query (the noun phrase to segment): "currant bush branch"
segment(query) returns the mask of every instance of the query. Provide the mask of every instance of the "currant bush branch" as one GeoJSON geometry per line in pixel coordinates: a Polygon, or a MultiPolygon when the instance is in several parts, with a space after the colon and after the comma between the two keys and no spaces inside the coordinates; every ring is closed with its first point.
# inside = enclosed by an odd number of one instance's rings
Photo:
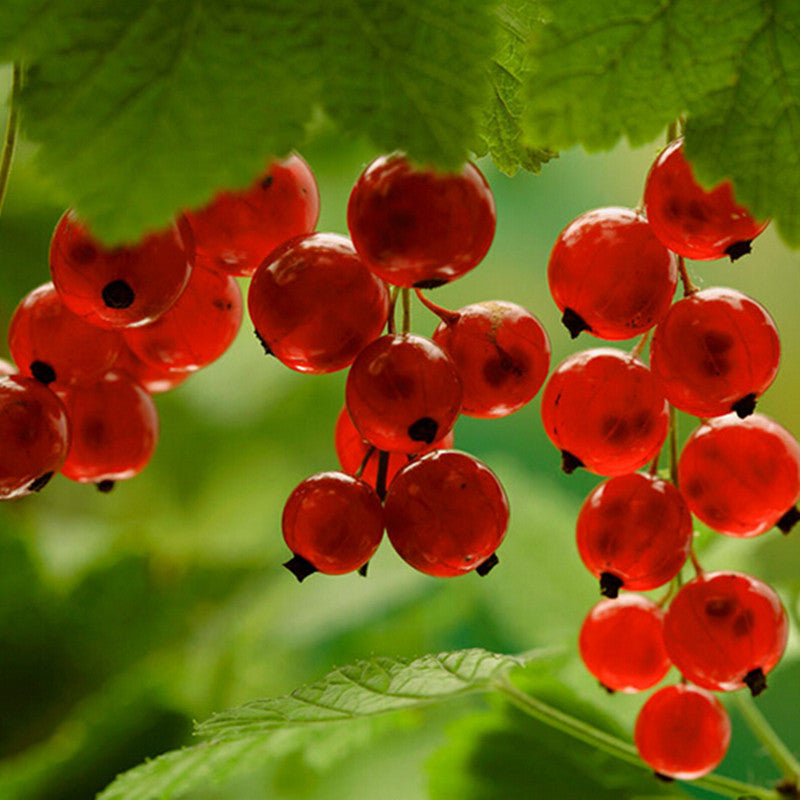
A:
{"type": "Polygon", "coordinates": [[[2,152],[0,156],[0,213],[3,206],[16,144],[19,119],[19,96],[22,80],[22,66],[16,61],[13,66],[12,83],[8,104],[9,108],[6,130],[4,138],[2,152]]]}

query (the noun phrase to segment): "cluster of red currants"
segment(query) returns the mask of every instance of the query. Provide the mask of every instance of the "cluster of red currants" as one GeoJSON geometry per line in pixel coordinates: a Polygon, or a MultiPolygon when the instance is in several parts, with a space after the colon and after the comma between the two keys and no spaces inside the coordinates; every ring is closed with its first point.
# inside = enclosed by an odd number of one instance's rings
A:
{"type": "Polygon", "coordinates": [[[107,248],[97,241],[73,212],[68,210],[57,224],[50,246],[51,281],[30,292],[14,311],[9,330],[9,350],[16,367],[5,362],[0,371],[0,499],[20,497],[41,489],[57,471],[81,483],[94,483],[104,492],[141,471],[152,456],[158,436],[158,416],[151,394],[167,391],[218,358],[234,340],[243,318],[243,299],[235,276],[250,275],[272,249],[287,239],[314,229],[319,214],[319,195],[313,174],[301,157],[293,155],[283,162],[276,162],[246,191],[219,193],[205,209],[180,215],[169,230],[149,235],[135,245],[107,248]]]}
{"type": "Polygon", "coordinates": [[[282,517],[283,536],[294,556],[285,564],[300,581],[313,572],[340,574],[364,570],[386,532],[397,553],[414,568],[432,576],[456,576],[474,570],[483,576],[498,562],[495,552],[506,534],[509,512],[505,490],[489,468],[469,454],[453,450],[453,426],[460,413],[481,418],[503,417],[520,409],[536,395],[549,371],[549,341],[539,321],[521,306],[503,301],[488,301],[449,311],[424,298],[420,290],[442,285],[467,273],[482,261],[493,239],[496,221],[494,198],[484,177],[472,163],[451,175],[415,166],[401,153],[375,159],[358,178],[349,197],[347,216],[350,238],[322,232],[295,238],[271,253],[257,269],[249,290],[248,307],[257,334],[267,352],[297,371],[323,374],[348,367],[344,406],[336,423],[335,442],[341,470],[318,473],[301,482],[289,496],[282,517]],[[409,332],[412,288],[422,304],[442,319],[430,338],[409,332]],[[395,328],[395,306],[399,297],[404,311],[401,331],[395,328]]]}
{"type": "Polygon", "coordinates": [[[542,395],[542,416],[547,434],[562,453],[565,472],[581,467],[607,478],[586,498],[577,519],[577,547],[583,563],[599,580],[604,599],[590,611],[582,626],[579,645],[586,668],[610,691],[636,692],[656,686],[674,664],[683,681],[657,690],[640,709],[634,739],[642,758],[662,776],[692,780],[710,771],[722,760],[730,740],[730,724],[724,707],[711,692],[749,688],[755,696],[767,686],[765,676],[779,661],[786,644],[789,623],[775,591],[754,577],[738,572],[703,572],[694,553],[692,514],[713,530],[732,537],[755,537],[776,525],[787,533],[799,516],[795,505],[800,495],[800,446],[786,429],[754,410],[756,400],[772,382],[778,370],[779,338],[770,314],[754,300],[730,288],[696,289],[682,259],[706,260],[749,253],[750,241],[765,228],[734,202],[728,182],[708,192],[698,185],[683,154],[683,139],[676,139],[660,154],[647,176],[643,211],[616,208],[597,209],[575,219],[559,236],[550,257],[547,280],[573,338],[583,330],[608,341],[643,335],[631,354],[610,348],[597,348],[571,355],[552,372],[542,395]],[[673,408],[702,419],[678,455],[673,408]],[[657,456],[670,435],[670,476],[660,476],[657,456]],[[644,592],[670,583],[670,589],[658,602],[636,593],[617,596],[620,589],[644,592]],[[680,573],[688,557],[694,564],[696,576],[684,584],[680,573]],[[650,366],[639,360],[651,331],[650,366]],[[671,303],[680,276],[685,297],[671,303]]]}

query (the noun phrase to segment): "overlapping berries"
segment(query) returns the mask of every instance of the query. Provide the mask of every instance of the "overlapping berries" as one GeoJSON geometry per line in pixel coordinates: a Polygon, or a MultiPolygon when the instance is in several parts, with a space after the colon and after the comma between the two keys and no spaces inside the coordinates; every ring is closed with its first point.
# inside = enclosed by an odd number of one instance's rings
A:
{"type": "Polygon", "coordinates": [[[690,280],[683,257],[705,260],[729,255],[732,260],[750,251],[750,241],[766,227],[735,204],[729,183],[707,192],[695,182],[678,138],[655,161],[646,180],[643,211],[614,208],[592,210],[566,226],[553,248],[547,273],[552,294],[573,339],[583,331],[605,340],[620,340],[644,334],[630,354],[604,347],[577,352],[555,368],[542,393],[542,417],[547,434],[561,452],[565,473],[581,467],[607,478],[589,494],[578,514],[576,535],[579,554],[606,597],[587,614],[580,633],[580,653],[587,668],[608,691],[637,692],[657,686],[674,664],[683,682],[657,690],[641,708],[634,736],[641,757],[663,777],[692,779],[710,772],[723,758],[731,735],[726,710],[711,692],[749,688],[754,696],[766,688],[766,677],[784,652],[788,633],[787,615],[775,591],[753,576],[731,571],[705,572],[693,551],[692,513],[711,529],[732,537],[756,537],[776,525],[786,533],[800,516],[796,506],[800,492],[800,445],[781,425],[754,411],[757,400],[777,375],[780,352],[778,333],[768,312],[754,300],[727,286],[698,290],[690,280]],[[675,409],[701,419],[678,456],[675,409]],[[670,469],[658,472],[659,452],[670,437],[670,469]],[[652,600],[632,592],[650,590],[670,585],[662,599],[652,600]],[[684,584],[681,571],[688,558],[696,576],[684,584]],[[650,367],[641,359],[651,330],[650,367]],[[672,304],[678,275],[685,297],[672,304]]]}

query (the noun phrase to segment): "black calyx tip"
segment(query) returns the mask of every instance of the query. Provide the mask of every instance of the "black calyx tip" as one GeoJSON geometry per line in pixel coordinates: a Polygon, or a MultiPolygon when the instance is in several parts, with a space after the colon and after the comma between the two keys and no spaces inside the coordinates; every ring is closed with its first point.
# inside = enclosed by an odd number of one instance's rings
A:
{"type": "Polygon", "coordinates": [[[800,520],[800,509],[799,511],[796,505],[787,511],[776,523],[776,525],[783,534],[788,534],[800,520]]]}
{"type": "Polygon", "coordinates": [[[115,485],[115,480],[102,480],[96,483],[96,487],[99,492],[106,494],[112,491],[115,485]]]}
{"type": "Polygon", "coordinates": [[[666,783],[673,783],[675,779],[672,777],[664,774],[654,770],[654,777],[661,782],[666,783]]]}
{"type": "Polygon", "coordinates": [[[562,463],[561,467],[563,472],[568,475],[570,475],[577,469],[584,466],[584,463],[578,458],[568,451],[562,450],[562,463]]]}
{"type": "Polygon", "coordinates": [[[475,571],[479,576],[484,577],[499,563],[499,559],[495,553],[494,553],[476,567],[475,571]]]}
{"type": "Polygon", "coordinates": [[[286,568],[297,578],[298,582],[301,582],[310,575],[318,571],[308,560],[298,554],[294,554],[292,558],[282,565],[286,568]]]}
{"type": "Polygon", "coordinates": [[[600,681],[599,680],[599,685],[604,691],[610,695],[615,694],[616,690],[606,685],[600,681]]]}
{"type": "Polygon", "coordinates": [[[752,240],[743,240],[742,241],[734,242],[724,251],[729,257],[732,263],[733,262],[752,251],[752,240]]]}
{"type": "Polygon", "coordinates": [[[426,280],[415,283],[412,288],[423,289],[432,289],[437,288],[449,282],[443,279],[432,279],[430,280],[426,280]]]}
{"type": "Polygon", "coordinates": [[[619,593],[619,589],[623,586],[623,582],[620,578],[613,574],[608,572],[603,572],[600,577],[600,592],[602,596],[612,599],[617,598],[619,593]]]}
{"type": "Polygon", "coordinates": [[[800,797],[800,788],[797,783],[797,782],[790,779],[786,779],[781,781],[775,785],[775,789],[780,796],[793,799],[794,800],[800,797]]]}
{"type": "Polygon", "coordinates": [[[43,474],[34,480],[28,487],[28,491],[33,492],[39,492],[49,483],[55,473],[51,471],[43,474]]]}
{"type": "Polygon", "coordinates": [[[258,330],[254,329],[254,334],[257,339],[261,345],[266,355],[274,355],[273,351],[271,350],[269,346],[261,335],[258,330]]]}
{"type": "Polygon", "coordinates": [[[370,561],[366,561],[358,570],[358,574],[363,577],[367,577],[369,562],[370,561]]]}
{"type": "Polygon", "coordinates": [[[30,365],[30,371],[33,377],[42,384],[48,385],[56,380],[56,373],[53,367],[45,362],[35,360],[30,365]]]}
{"type": "Polygon", "coordinates": [[[743,680],[744,684],[747,685],[750,690],[753,697],[755,697],[762,693],[767,687],[766,677],[762,669],[759,667],[747,673],[743,680]]]}
{"type": "Polygon", "coordinates": [[[583,330],[590,330],[590,326],[584,321],[582,317],[569,307],[564,310],[561,321],[569,332],[572,339],[575,339],[583,330]]]}
{"type": "Polygon", "coordinates": [[[270,188],[274,180],[272,175],[267,175],[261,182],[261,188],[265,190],[270,188]]]}
{"type": "Polygon", "coordinates": [[[106,306],[113,309],[124,309],[130,307],[134,301],[135,297],[134,291],[128,283],[123,280],[114,280],[106,285],[102,291],[102,298],[106,306]]]}
{"type": "Polygon", "coordinates": [[[436,440],[439,427],[438,423],[432,418],[428,417],[424,417],[417,420],[409,426],[408,431],[409,438],[413,441],[418,441],[430,445],[436,440]]]}
{"type": "Polygon", "coordinates": [[[735,412],[739,418],[743,419],[750,415],[755,411],[756,405],[756,393],[750,393],[742,398],[732,405],[731,410],[735,412]]]}

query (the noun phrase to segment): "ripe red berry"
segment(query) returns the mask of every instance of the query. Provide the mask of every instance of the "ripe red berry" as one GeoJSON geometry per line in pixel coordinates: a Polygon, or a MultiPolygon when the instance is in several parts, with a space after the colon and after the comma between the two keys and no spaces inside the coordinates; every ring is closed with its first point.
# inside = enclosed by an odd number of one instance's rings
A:
{"type": "Polygon", "coordinates": [[[494,554],[505,536],[509,515],[508,501],[499,480],[487,466],[468,454],[454,450],[432,452],[417,459],[397,473],[388,490],[385,505],[385,521],[387,534],[398,554],[415,569],[435,577],[452,577],[477,569],[479,574],[484,574],[498,562],[494,554]]]}
{"type": "Polygon", "coordinates": [[[600,579],[602,594],[614,598],[620,588],[631,590],[649,590],[665,584],[678,573],[688,556],[693,534],[691,515],[681,494],[671,483],[651,475],[636,473],[612,478],[598,485],[586,499],[579,513],[576,528],[577,547],[581,558],[588,569],[600,579]]]}
{"type": "Polygon", "coordinates": [[[301,580],[313,571],[329,574],[343,574],[362,568],[377,549],[383,535],[383,520],[381,503],[374,490],[364,482],[344,473],[331,471],[315,474],[302,482],[293,490],[284,507],[282,522],[284,541],[296,557],[285,565],[301,580]]]}
{"type": "Polygon", "coordinates": [[[800,495],[800,445],[790,433],[776,422],[760,414],[754,414],[742,420],[731,414],[709,420],[696,429],[686,441],[678,462],[678,478],[682,493],[692,513],[714,530],[731,536],[744,537],[757,536],[777,524],[785,533],[791,528],[798,516],[794,506],[800,495]]]}
{"type": "Polygon", "coordinates": [[[552,442],[562,451],[564,471],[569,473],[579,466],[600,475],[612,476],[630,473],[647,464],[660,449],[666,437],[668,426],[668,405],[648,368],[634,356],[612,348],[599,348],[574,354],[562,362],[550,376],[542,395],[541,412],[545,430],[552,442]]]}
{"type": "Polygon", "coordinates": [[[346,385],[346,405],[353,423],[363,438],[381,450],[414,454],[444,437],[453,426],[458,416],[462,398],[462,387],[456,368],[447,354],[431,340],[414,334],[386,334],[365,347],[357,357],[348,374],[346,385]]]}
{"type": "Polygon", "coordinates": [[[0,359],[0,376],[6,375],[12,375],[17,374],[17,368],[11,363],[4,359],[0,359]]]}
{"type": "Polygon", "coordinates": [[[654,233],[666,247],[678,254],[696,260],[710,260],[720,258],[727,254],[733,260],[749,252],[751,241],[765,229],[768,222],[757,222],[744,207],[735,202],[731,182],[726,181],[707,191],[697,183],[690,165],[684,155],[684,140],[680,137],[663,150],[650,169],[645,186],[644,201],[646,214],[654,233]]]}
{"type": "Polygon", "coordinates": [[[248,295],[248,310],[257,333],[265,347],[284,364],[300,372],[327,373],[348,367],[367,344],[380,335],[388,317],[389,297],[386,285],[366,268],[346,237],[330,233],[315,233],[293,239],[270,254],[253,276],[248,295]]]}
{"type": "Polygon", "coordinates": [[[496,216],[494,198],[484,177],[474,165],[467,162],[458,173],[442,173],[413,166],[404,155],[397,153],[375,159],[356,181],[349,199],[347,214],[348,226],[355,248],[368,267],[386,281],[397,286],[429,288],[449,282],[471,270],[483,259],[491,244],[495,232],[496,216]]]}
{"type": "Polygon", "coordinates": [[[767,585],[752,576],[736,572],[713,572],[700,574],[682,587],[672,601],[665,617],[664,642],[670,658],[686,679],[706,689],[724,691],[736,690],[747,685],[755,696],[766,687],[766,676],[781,658],[787,642],[788,624],[786,613],[777,594],[767,585]]]}
{"type": "Polygon", "coordinates": [[[589,671],[607,689],[613,691],[636,692],[651,688],[663,679],[671,665],[663,643],[663,612],[656,604],[641,595],[627,594],[615,600],[604,600],[594,606],[584,620],[579,635],[579,647],[582,660],[589,671]]]}
{"type": "Polygon", "coordinates": [[[125,343],[114,364],[114,371],[124,373],[139,384],[150,394],[162,393],[173,389],[185,381],[193,373],[188,371],[166,370],[142,361],[125,343]]]}
{"type": "Polygon", "coordinates": [[[645,217],[631,209],[611,207],[596,209],[585,213],[574,220],[561,232],[552,250],[548,265],[548,282],[553,299],[564,314],[562,320],[574,339],[583,329],[606,341],[628,339],[643,333],[657,323],[669,309],[678,279],[677,260],[654,235],[645,217]]]}
{"type": "Polygon", "coordinates": [[[50,247],[50,264],[52,280],[67,307],[88,322],[103,327],[124,327],[151,323],[172,305],[186,286],[194,260],[194,245],[191,227],[182,215],[170,229],[146,236],[136,245],[106,248],[94,238],[72,210],[68,210],[61,218],[55,229],[50,247]]]}
{"type": "Polygon", "coordinates": [[[65,460],[69,446],[70,426],[66,410],[57,396],[37,380],[21,375],[0,376],[0,494],[0,500],[20,497],[43,488],[65,460]]]}
{"type": "Polygon", "coordinates": [[[681,780],[693,780],[709,773],[722,761],[730,742],[731,727],[728,715],[723,706],[713,694],[695,686],[680,684],[661,689],[653,694],[640,710],[635,727],[634,740],[640,756],[658,775],[681,780]]]}
{"type": "Polygon", "coordinates": [[[186,214],[195,235],[198,263],[234,275],[251,276],[260,264],[272,250],[289,239],[313,231],[319,216],[320,204],[317,184],[309,165],[297,154],[292,154],[286,160],[272,163],[267,171],[250,186],[239,191],[225,191],[218,193],[206,207],[186,214]]]}
{"type": "Polygon", "coordinates": [[[681,410],[700,417],[718,416],[734,411],[742,418],[753,412],[756,400],[771,384],[777,374],[780,356],[780,342],[774,321],[760,304],[739,292],[728,288],[711,288],[696,292],[675,303],[656,329],[651,346],[651,368],[669,402],[681,410]]]}

